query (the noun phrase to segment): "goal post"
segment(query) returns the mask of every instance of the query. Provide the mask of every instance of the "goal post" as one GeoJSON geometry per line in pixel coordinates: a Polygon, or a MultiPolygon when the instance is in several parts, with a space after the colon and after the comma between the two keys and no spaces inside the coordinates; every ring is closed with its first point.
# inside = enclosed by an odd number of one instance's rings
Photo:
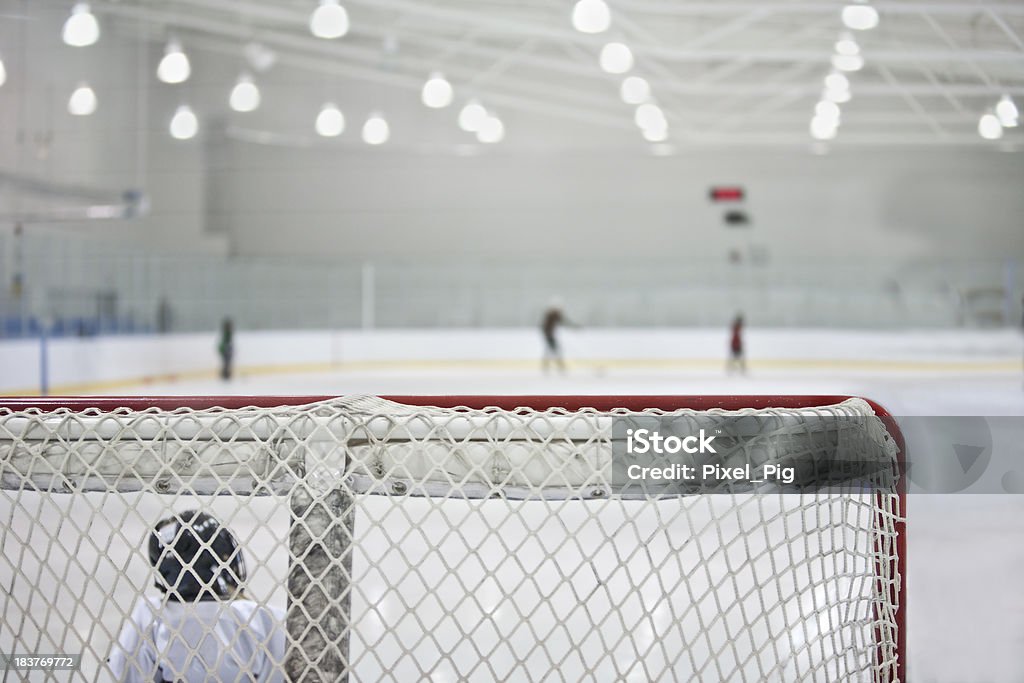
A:
{"type": "Polygon", "coordinates": [[[0,398],[0,583],[0,654],[81,654],[74,680],[110,680],[116,673],[107,658],[126,649],[124,634],[139,603],[177,610],[153,586],[162,581],[145,548],[155,522],[193,508],[209,513],[231,530],[248,567],[242,594],[246,604],[278,614],[285,647],[266,661],[238,644],[257,617],[239,623],[221,649],[249,652],[250,659],[211,654],[174,619],[127,640],[156,652],[148,673],[175,668],[175,643],[184,641],[191,666],[254,675],[260,666],[287,680],[744,680],[906,681],[904,445],[896,421],[874,402],[843,396],[348,396],[261,397],[0,398]],[[653,426],[718,440],[711,454],[677,452],[670,458],[639,457],[625,447],[636,430],[653,426]],[[670,461],[710,467],[707,476],[641,483],[624,474],[629,464],[662,465],[670,461]],[[771,468],[789,468],[790,480],[770,480],[771,468]]]}

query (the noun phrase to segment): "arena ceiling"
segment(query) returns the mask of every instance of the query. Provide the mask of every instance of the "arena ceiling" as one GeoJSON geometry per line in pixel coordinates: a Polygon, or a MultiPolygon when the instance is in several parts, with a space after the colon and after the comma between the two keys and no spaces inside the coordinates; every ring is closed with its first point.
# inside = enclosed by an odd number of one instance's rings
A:
{"type": "MultiPolygon", "coordinates": [[[[312,36],[309,21],[317,0],[96,0],[90,4],[97,17],[121,36],[142,36],[159,53],[168,39],[178,39],[186,50],[223,61],[225,75],[245,66],[264,89],[264,102],[273,98],[274,89],[329,80],[340,90],[355,93],[395,91],[390,97],[407,111],[397,115],[412,123],[433,115],[418,100],[428,74],[441,71],[455,90],[447,114],[453,126],[461,106],[474,97],[505,116],[508,145],[550,144],[561,135],[579,144],[647,146],[635,122],[635,106],[624,102],[619,89],[627,75],[645,79],[669,126],[662,147],[815,145],[809,126],[834,64],[838,40],[853,38],[864,66],[842,74],[849,80],[849,101],[841,103],[841,127],[829,144],[849,146],[902,146],[931,147],[995,145],[1012,150],[1024,143],[1024,127],[1008,128],[996,144],[979,136],[979,118],[1007,95],[1024,105],[1024,3],[945,0],[873,2],[880,18],[876,29],[856,31],[845,28],[840,14],[847,3],[824,0],[683,2],[664,0],[611,0],[611,27],[599,34],[581,33],[572,24],[573,3],[565,0],[449,0],[429,2],[406,0],[342,0],[351,23],[345,36],[328,40],[312,36]],[[636,59],[628,73],[610,75],[599,66],[601,48],[610,41],[627,45],[636,59]]],[[[233,119],[227,124],[232,135],[254,140],[302,142],[309,121],[233,119]]]]}

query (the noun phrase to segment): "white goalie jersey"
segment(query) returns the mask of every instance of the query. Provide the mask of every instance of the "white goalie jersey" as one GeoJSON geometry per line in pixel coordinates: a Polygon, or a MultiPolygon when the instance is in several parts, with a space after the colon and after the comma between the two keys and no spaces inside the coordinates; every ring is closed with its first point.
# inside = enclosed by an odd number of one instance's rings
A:
{"type": "Polygon", "coordinates": [[[221,681],[270,681],[276,683],[284,681],[283,666],[285,650],[284,611],[247,600],[176,602],[153,596],[144,596],[137,602],[107,662],[116,679],[127,683],[161,681],[184,681],[190,683],[221,681]]]}

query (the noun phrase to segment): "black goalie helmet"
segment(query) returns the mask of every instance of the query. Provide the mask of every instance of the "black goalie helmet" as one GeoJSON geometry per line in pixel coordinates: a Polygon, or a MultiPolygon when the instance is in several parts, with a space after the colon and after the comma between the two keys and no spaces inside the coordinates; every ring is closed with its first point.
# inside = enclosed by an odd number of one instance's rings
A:
{"type": "Polygon", "coordinates": [[[233,534],[214,517],[198,510],[189,510],[160,521],[149,535],[148,544],[149,561],[157,570],[156,586],[172,600],[185,601],[227,599],[234,598],[247,577],[243,555],[233,534]]]}

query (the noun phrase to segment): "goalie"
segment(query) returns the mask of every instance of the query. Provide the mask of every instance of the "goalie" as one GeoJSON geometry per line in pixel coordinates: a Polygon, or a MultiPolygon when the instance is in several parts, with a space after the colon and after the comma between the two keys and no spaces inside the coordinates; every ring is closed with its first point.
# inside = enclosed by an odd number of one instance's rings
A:
{"type": "Polygon", "coordinates": [[[156,572],[156,586],[164,596],[142,596],[135,605],[129,620],[123,627],[114,650],[107,661],[113,674],[121,681],[283,681],[283,664],[285,647],[284,612],[246,599],[243,590],[246,572],[243,554],[233,534],[208,513],[190,510],[160,521],[148,536],[148,557],[156,572]]]}

